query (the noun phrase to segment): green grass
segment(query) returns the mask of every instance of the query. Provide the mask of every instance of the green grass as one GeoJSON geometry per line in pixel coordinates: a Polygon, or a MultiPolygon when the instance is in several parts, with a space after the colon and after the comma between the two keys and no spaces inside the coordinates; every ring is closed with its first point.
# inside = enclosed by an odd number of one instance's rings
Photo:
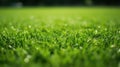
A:
{"type": "Polygon", "coordinates": [[[51,7],[47,8],[0,8],[0,67],[120,67],[120,9],[112,7],[112,8],[97,8],[91,7],[93,8],[73,7],[72,8],[66,7],[58,7],[60,8],[55,7],[49,8],[51,7]]]}

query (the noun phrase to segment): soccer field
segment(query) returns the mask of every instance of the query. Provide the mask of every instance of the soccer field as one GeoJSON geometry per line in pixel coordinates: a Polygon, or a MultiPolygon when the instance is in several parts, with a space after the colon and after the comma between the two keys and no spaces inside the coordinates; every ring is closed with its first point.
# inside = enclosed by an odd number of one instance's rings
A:
{"type": "Polygon", "coordinates": [[[80,7],[41,7],[33,8],[26,7],[24,8],[0,8],[0,67],[120,67],[120,8],[110,7],[80,7]]]}

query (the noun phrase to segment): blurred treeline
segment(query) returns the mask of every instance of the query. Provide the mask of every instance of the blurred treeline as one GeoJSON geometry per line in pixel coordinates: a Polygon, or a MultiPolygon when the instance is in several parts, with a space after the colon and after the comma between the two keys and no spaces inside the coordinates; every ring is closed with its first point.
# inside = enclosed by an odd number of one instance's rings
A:
{"type": "Polygon", "coordinates": [[[120,5],[120,0],[0,0],[0,6],[11,6],[15,5],[24,6],[41,6],[39,5],[44,6],[80,6],[78,5],[82,6],[89,5],[90,6],[91,5],[95,6],[96,5],[111,6],[116,6],[120,5]]]}

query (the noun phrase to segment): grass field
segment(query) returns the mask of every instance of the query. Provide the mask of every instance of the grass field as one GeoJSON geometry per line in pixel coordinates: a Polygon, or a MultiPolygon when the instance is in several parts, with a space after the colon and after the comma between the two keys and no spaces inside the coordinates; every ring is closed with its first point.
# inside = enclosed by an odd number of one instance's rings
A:
{"type": "Polygon", "coordinates": [[[67,7],[58,7],[60,8],[55,7],[41,8],[43,7],[39,8],[0,8],[0,67],[120,67],[120,8],[108,7],[110,8],[104,7],[106,8],[98,7],[100,8],[95,7],[89,8],[91,7],[71,7],[73,8],[67,7]]]}

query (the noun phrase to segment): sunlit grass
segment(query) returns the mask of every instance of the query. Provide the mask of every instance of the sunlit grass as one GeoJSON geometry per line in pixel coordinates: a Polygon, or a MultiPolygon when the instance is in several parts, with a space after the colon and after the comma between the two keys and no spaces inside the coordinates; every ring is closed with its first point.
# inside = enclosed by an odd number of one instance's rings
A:
{"type": "Polygon", "coordinates": [[[78,7],[76,8],[72,7],[74,8],[18,8],[1,8],[0,11],[0,67],[7,67],[5,66],[14,67],[18,66],[21,67],[72,67],[119,67],[120,65],[120,9],[118,8],[82,8],[78,7]]]}

